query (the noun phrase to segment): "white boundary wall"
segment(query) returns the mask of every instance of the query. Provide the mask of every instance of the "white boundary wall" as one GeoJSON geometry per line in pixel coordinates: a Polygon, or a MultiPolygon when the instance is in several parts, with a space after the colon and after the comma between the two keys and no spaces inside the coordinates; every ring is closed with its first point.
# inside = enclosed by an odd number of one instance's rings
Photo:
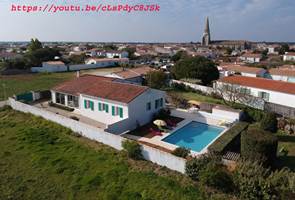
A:
{"type": "Polygon", "coordinates": [[[173,80],[170,82],[174,83],[183,84],[190,87],[195,90],[200,91],[204,92],[202,93],[210,94],[214,93],[214,89],[211,87],[204,86],[196,84],[193,84],[188,82],[176,80],[173,80]]]}
{"type": "MultiPolygon", "coordinates": [[[[69,128],[73,131],[87,138],[100,142],[104,144],[112,147],[118,150],[122,150],[122,141],[127,140],[119,135],[116,135],[106,132],[102,129],[97,128],[83,123],[45,110],[29,105],[16,101],[10,97],[8,102],[2,105],[10,105],[14,109],[22,112],[29,113],[33,114],[37,116],[40,116],[46,119],[57,123],[65,127],[69,128]]],[[[177,171],[181,173],[185,173],[185,166],[186,160],[155,148],[143,144],[139,144],[141,145],[143,157],[148,160],[161,166],[164,166],[172,170],[177,171]]],[[[3,104],[0,102],[0,106],[3,104]]]]}

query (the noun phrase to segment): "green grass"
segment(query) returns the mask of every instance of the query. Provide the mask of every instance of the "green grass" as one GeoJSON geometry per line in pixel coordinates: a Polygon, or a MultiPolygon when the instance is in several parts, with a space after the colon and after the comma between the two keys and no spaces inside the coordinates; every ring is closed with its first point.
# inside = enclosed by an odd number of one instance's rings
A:
{"type": "Polygon", "coordinates": [[[22,93],[33,90],[47,90],[64,81],[74,77],[74,73],[50,73],[30,74],[20,75],[4,76],[0,76],[0,100],[4,100],[3,99],[13,95],[22,93]]]}
{"type": "Polygon", "coordinates": [[[205,193],[201,193],[195,185],[187,177],[180,174],[155,165],[147,161],[135,161],[128,159],[125,153],[114,150],[106,146],[86,139],[81,137],[75,137],[70,130],[41,118],[8,109],[1,109],[0,115],[0,199],[103,199],[153,199],[157,200],[178,199],[206,199],[205,193]]]}
{"type": "Polygon", "coordinates": [[[221,99],[217,99],[212,97],[201,95],[193,92],[179,91],[167,91],[168,94],[176,94],[181,96],[187,100],[195,100],[201,102],[207,103],[220,104],[224,104],[224,103],[221,99]]]}

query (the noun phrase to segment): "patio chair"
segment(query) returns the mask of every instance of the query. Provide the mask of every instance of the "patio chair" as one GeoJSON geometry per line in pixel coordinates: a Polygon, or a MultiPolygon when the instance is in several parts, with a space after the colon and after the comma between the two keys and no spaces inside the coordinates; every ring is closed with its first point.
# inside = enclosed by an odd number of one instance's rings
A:
{"type": "Polygon", "coordinates": [[[176,127],[177,125],[177,124],[169,119],[167,120],[166,121],[167,125],[171,127],[176,127]]]}
{"type": "Polygon", "coordinates": [[[162,133],[159,131],[152,128],[150,128],[149,131],[150,131],[152,135],[157,136],[162,136],[162,133]]]}

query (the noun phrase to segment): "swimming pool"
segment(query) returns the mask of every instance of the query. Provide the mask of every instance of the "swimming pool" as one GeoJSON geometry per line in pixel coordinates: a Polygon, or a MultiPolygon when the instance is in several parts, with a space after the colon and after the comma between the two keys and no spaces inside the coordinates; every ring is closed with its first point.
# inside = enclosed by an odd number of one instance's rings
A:
{"type": "Polygon", "coordinates": [[[192,150],[196,152],[200,152],[207,146],[224,131],[224,128],[219,127],[193,121],[181,128],[176,131],[162,140],[163,141],[167,142],[174,145],[187,148],[192,150]]]}

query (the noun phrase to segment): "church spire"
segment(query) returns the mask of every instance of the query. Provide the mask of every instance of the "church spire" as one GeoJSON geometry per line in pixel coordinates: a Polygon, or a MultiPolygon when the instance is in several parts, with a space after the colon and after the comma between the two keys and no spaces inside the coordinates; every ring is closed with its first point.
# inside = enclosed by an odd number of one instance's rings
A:
{"type": "Polygon", "coordinates": [[[211,41],[210,34],[209,18],[210,17],[206,17],[206,21],[205,28],[202,39],[202,45],[207,46],[209,45],[211,41]]]}

